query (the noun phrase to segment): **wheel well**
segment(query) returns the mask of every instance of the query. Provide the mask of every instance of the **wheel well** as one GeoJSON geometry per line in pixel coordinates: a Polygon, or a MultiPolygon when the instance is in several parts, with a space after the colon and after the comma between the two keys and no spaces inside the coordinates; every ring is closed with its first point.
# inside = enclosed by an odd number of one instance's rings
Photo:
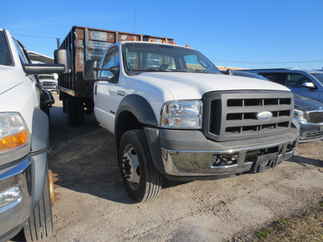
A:
{"type": "Polygon", "coordinates": [[[132,113],[128,111],[123,111],[125,112],[120,113],[117,120],[116,125],[115,138],[116,136],[116,144],[118,148],[119,146],[119,145],[122,135],[126,132],[130,130],[137,129],[141,129],[143,126],[138,120],[132,113]]]}

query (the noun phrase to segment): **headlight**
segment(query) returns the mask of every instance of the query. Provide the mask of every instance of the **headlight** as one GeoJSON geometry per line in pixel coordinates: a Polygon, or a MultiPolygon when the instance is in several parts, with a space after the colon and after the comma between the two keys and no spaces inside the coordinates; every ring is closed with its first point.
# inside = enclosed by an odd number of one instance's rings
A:
{"type": "Polygon", "coordinates": [[[18,148],[28,144],[29,138],[29,133],[24,121],[20,114],[16,113],[0,113],[0,152],[4,152],[8,151],[12,149],[18,148]]]}
{"type": "Polygon", "coordinates": [[[161,122],[160,120],[161,127],[167,128],[190,129],[200,129],[202,126],[202,102],[199,100],[182,100],[180,101],[171,101],[164,104],[161,111],[161,122]]]}
{"type": "Polygon", "coordinates": [[[307,122],[307,121],[304,115],[304,112],[300,110],[296,109],[294,109],[294,117],[297,121],[302,122],[307,122]]]}

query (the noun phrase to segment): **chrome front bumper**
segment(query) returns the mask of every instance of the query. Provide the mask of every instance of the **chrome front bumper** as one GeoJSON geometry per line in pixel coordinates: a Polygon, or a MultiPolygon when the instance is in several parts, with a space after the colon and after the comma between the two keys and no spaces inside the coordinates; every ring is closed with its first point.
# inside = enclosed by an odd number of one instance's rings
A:
{"type": "MultiPolygon", "coordinates": [[[[250,150],[244,150],[237,152],[227,151],[229,152],[207,151],[178,151],[162,149],[162,158],[166,172],[169,176],[210,176],[233,175],[243,173],[250,171],[258,172],[265,169],[259,169],[255,166],[260,156],[253,160],[252,159],[248,160],[247,157],[248,152],[260,152],[265,149],[253,149],[250,146],[250,150]],[[239,158],[234,164],[228,165],[215,165],[215,160],[218,154],[222,155],[225,154],[228,156],[236,154],[239,154],[239,158]]],[[[262,161],[268,163],[268,165],[264,164],[265,168],[272,168],[280,163],[284,160],[291,158],[293,156],[294,150],[289,150],[291,151],[278,153],[275,157],[273,155],[269,161],[269,159],[262,161]]],[[[277,151],[281,146],[281,149],[286,149],[287,144],[283,144],[277,147],[277,151]]]]}
{"type": "Polygon", "coordinates": [[[323,139],[323,123],[299,123],[300,129],[300,133],[299,142],[301,143],[315,141],[323,139]]]}
{"type": "Polygon", "coordinates": [[[10,167],[4,168],[0,170],[0,236],[0,240],[4,238],[19,226],[21,226],[27,219],[30,214],[32,206],[31,192],[30,181],[27,180],[30,179],[31,170],[30,168],[31,162],[30,158],[26,158],[19,161],[10,167]]]}
{"type": "Polygon", "coordinates": [[[271,167],[275,166],[284,160],[288,159],[293,155],[298,135],[298,130],[294,128],[285,133],[273,136],[235,141],[215,142],[206,138],[201,131],[194,130],[170,130],[150,128],[145,128],[145,132],[155,168],[162,174],[171,178],[197,179],[201,178],[244,173],[249,171],[258,172],[271,167]],[[230,159],[230,162],[226,162],[225,159],[230,159]]]}

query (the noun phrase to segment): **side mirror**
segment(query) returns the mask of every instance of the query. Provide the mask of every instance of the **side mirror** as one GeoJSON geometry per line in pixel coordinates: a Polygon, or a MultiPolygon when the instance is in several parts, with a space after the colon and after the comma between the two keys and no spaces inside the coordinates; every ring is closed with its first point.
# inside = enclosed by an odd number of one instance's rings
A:
{"type": "Polygon", "coordinates": [[[84,75],[84,79],[87,80],[97,81],[98,79],[98,61],[96,60],[88,60],[85,62],[84,75]]]}
{"type": "Polygon", "coordinates": [[[316,89],[316,85],[315,87],[314,83],[310,82],[304,82],[302,85],[303,87],[311,89],[316,89]]]}
{"type": "Polygon", "coordinates": [[[29,75],[36,74],[46,74],[57,73],[61,73],[65,71],[65,67],[64,65],[54,64],[25,64],[23,65],[25,73],[29,75]]]}
{"type": "Polygon", "coordinates": [[[101,80],[111,81],[112,80],[115,78],[115,75],[113,71],[109,70],[100,70],[99,76],[98,79],[101,80]]]}
{"type": "Polygon", "coordinates": [[[67,53],[66,49],[58,49],[54,51],[54,63],[56,64],[60,64],[65,66],[65,72],[66,74],[69,70],[68,62],[67,53]]]}
{"type": "Polygon", "coordinates": [[[120,71],[120,67],[118,66],[114,66],[107,69],[99,69],[100,71],[99,79],[102,80],[106,80],[114,83],[118,82],[120,71]]]}

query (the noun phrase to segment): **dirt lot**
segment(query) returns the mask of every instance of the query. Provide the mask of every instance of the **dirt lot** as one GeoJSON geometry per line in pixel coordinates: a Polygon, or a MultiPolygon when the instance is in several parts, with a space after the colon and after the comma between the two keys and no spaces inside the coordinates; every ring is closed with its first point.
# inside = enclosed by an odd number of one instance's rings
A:
{"type": "Polygon", "coordinates": [[[289,218],[282,218],[261,229],[253,234],[249,234],[253,237],[250,239],[259,242],[280,242],[284,241],[299,242],[311,241],[312,242],[323,242],[323,201],[318,206],[313,208],[307,209],[301,213],[297,215],[293,216],[289,218]]]}
{"type": "Polygon", "coordinates": [[[50,168],[59,175],[58,189],[61,199],[54,205],[54,211],[57,234],[51,241],[183,241],[215,241],[230,240],[234,235],[251,231],[260,228],[264,225],[281,217],[285,217],[318,202],[323,196],[323,142],[309,145],[302,145],[298,147],[298,153],[292,161],[286,161],[275,169],[259,174],[248,174],[219,180],[205,181],[198,181],[182,184],[174,184],[166,186],[163,190],[159,200],[144,204],[133,204],[128,198],[122,185],[117,164],[113,136],[98,126],[93,117],[87,117],[85,125],[78,128],[72,128],[67,125],[66,118],[59,104],[51,110],[52,124],[50,161],[50,168]]]}

